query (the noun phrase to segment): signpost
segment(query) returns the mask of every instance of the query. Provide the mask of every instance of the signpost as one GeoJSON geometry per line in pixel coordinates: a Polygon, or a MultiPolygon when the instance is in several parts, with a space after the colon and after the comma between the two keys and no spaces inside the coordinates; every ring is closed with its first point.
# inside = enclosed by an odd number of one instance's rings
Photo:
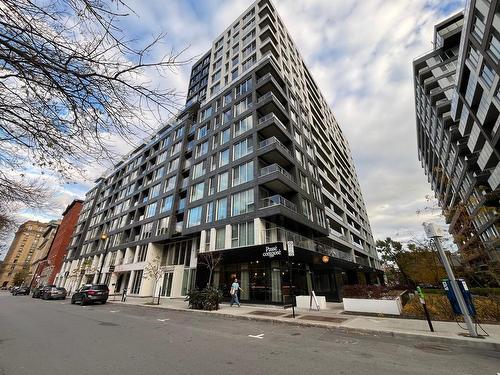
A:
{"type": "Polygon", "coordinates": [[[432,239],[437,249],[443,265],[446,271],[453,291],[457,299],[457,301],[471,337],[479,337],[476,331],[463,296],[448,259],[441,246],[440,239],[443,235],[442,229],[432,223],[423,223],[425,233],[428,238],[432,239]]]}
{"type": "Polygon", "coordinates": [[[289,275],[290,291],[291,304],[285,304],[284,307],[285,309],[291,307],[292,309],[292,317],[295,318],[295,301],[293,288],[292,277],[292,271],[290,261],[290,257],[294,257],[294,248],[293,241],[287,241],[287,255],[288,271],[289,275]]]}

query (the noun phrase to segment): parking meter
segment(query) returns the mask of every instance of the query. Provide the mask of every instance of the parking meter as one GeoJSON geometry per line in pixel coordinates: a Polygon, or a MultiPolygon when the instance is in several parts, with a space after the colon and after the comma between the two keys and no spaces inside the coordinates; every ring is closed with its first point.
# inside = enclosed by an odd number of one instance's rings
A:
{"type": "MultiPolygon", "coordinates": [[[[469,290],[466,283],[464,279],[456,279],[457,283],[466,305],[470,316],[476,316],[476,310],[473,301],[472,295],[469,290]]],[[[454,314],[459,315],[463,315],[461,310],[456,296],[449,280],[445,278],[442,283],[447,296],[450,303],[452,307],[454,314]]]]}

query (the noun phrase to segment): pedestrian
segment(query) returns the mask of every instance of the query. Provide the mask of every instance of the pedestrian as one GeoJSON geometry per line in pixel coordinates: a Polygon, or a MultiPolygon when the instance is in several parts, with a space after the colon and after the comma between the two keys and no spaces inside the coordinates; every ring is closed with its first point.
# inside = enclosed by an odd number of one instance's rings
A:
{"type": "Polygon", "coordinates": [[[230,305],[232,308],[233,303],[236,303],[240,308],[240,303],[238,297],[238,293],[241,289],[237,279],[235,278],[233,283],[232,283],[230,291],[231,297],[231,301],[230,305]]]}

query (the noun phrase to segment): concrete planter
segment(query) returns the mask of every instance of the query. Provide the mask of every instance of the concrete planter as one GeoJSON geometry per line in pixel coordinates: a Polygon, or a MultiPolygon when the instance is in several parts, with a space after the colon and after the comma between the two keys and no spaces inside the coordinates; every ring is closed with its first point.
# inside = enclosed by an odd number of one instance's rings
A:
{"type": "Polygon", "coordinates": [[[396,315],[400,315],[402,310],[401,297],[396,297],[398,298],[392,300],[372,299],[344,298],[343,299],[344,310],[350,312],[375,313],[387,314],[396,315]]]}

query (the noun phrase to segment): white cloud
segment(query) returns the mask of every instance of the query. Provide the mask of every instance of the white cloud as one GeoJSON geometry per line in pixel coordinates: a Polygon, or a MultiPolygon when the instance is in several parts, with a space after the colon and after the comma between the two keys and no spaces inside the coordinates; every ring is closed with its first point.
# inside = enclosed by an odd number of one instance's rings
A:
{"type": "MultiPolygon", "coordinates": [[[[330,104],[350,144],[375,237],[380,238],[387,236],[403,238],[410,232],[421,232],[422,217],[414,213],[426,204],[424,197],[431,193],[423,171],[417,159],[412,71],[412,59],[432,48],[433,26],[447,16],[438,10],[446,5],[443,1],[431,0],[396,1],[390,0],[361,0],[355,1],[333,0],[281,0],[276,2],[276,6],[312,73],[330,104]]],[[[251,4],[247,0],[207,0],[192,8],[193,1],[171,0],[140,1],[136,0],[128,4],[137,12],[122,23],[125,31],[141,40],[163,31],[168,33],[165,44],[153,52],[157,56],[172,49],[179,50],[189,45],[186,56],[199,56],[209,50],[213,40],[242,12],[251,4]]],[[[188,84],[190,65],[167,77],[150,76],[163,87],[172,87],[184,93],[188,84]]],[[[69,200],[75,192],[80,193],[85,189],[63,188],[59,191],[61,205],[69,200]]],[[[451,0],[448,13],[459,10],[464,4],[451,0]]],[[[89,171],[94,178],[102,172],[102,167],[90,166],[89,171]]],[[[90,188],[91,178],[81,182],[90,188]]]]}

